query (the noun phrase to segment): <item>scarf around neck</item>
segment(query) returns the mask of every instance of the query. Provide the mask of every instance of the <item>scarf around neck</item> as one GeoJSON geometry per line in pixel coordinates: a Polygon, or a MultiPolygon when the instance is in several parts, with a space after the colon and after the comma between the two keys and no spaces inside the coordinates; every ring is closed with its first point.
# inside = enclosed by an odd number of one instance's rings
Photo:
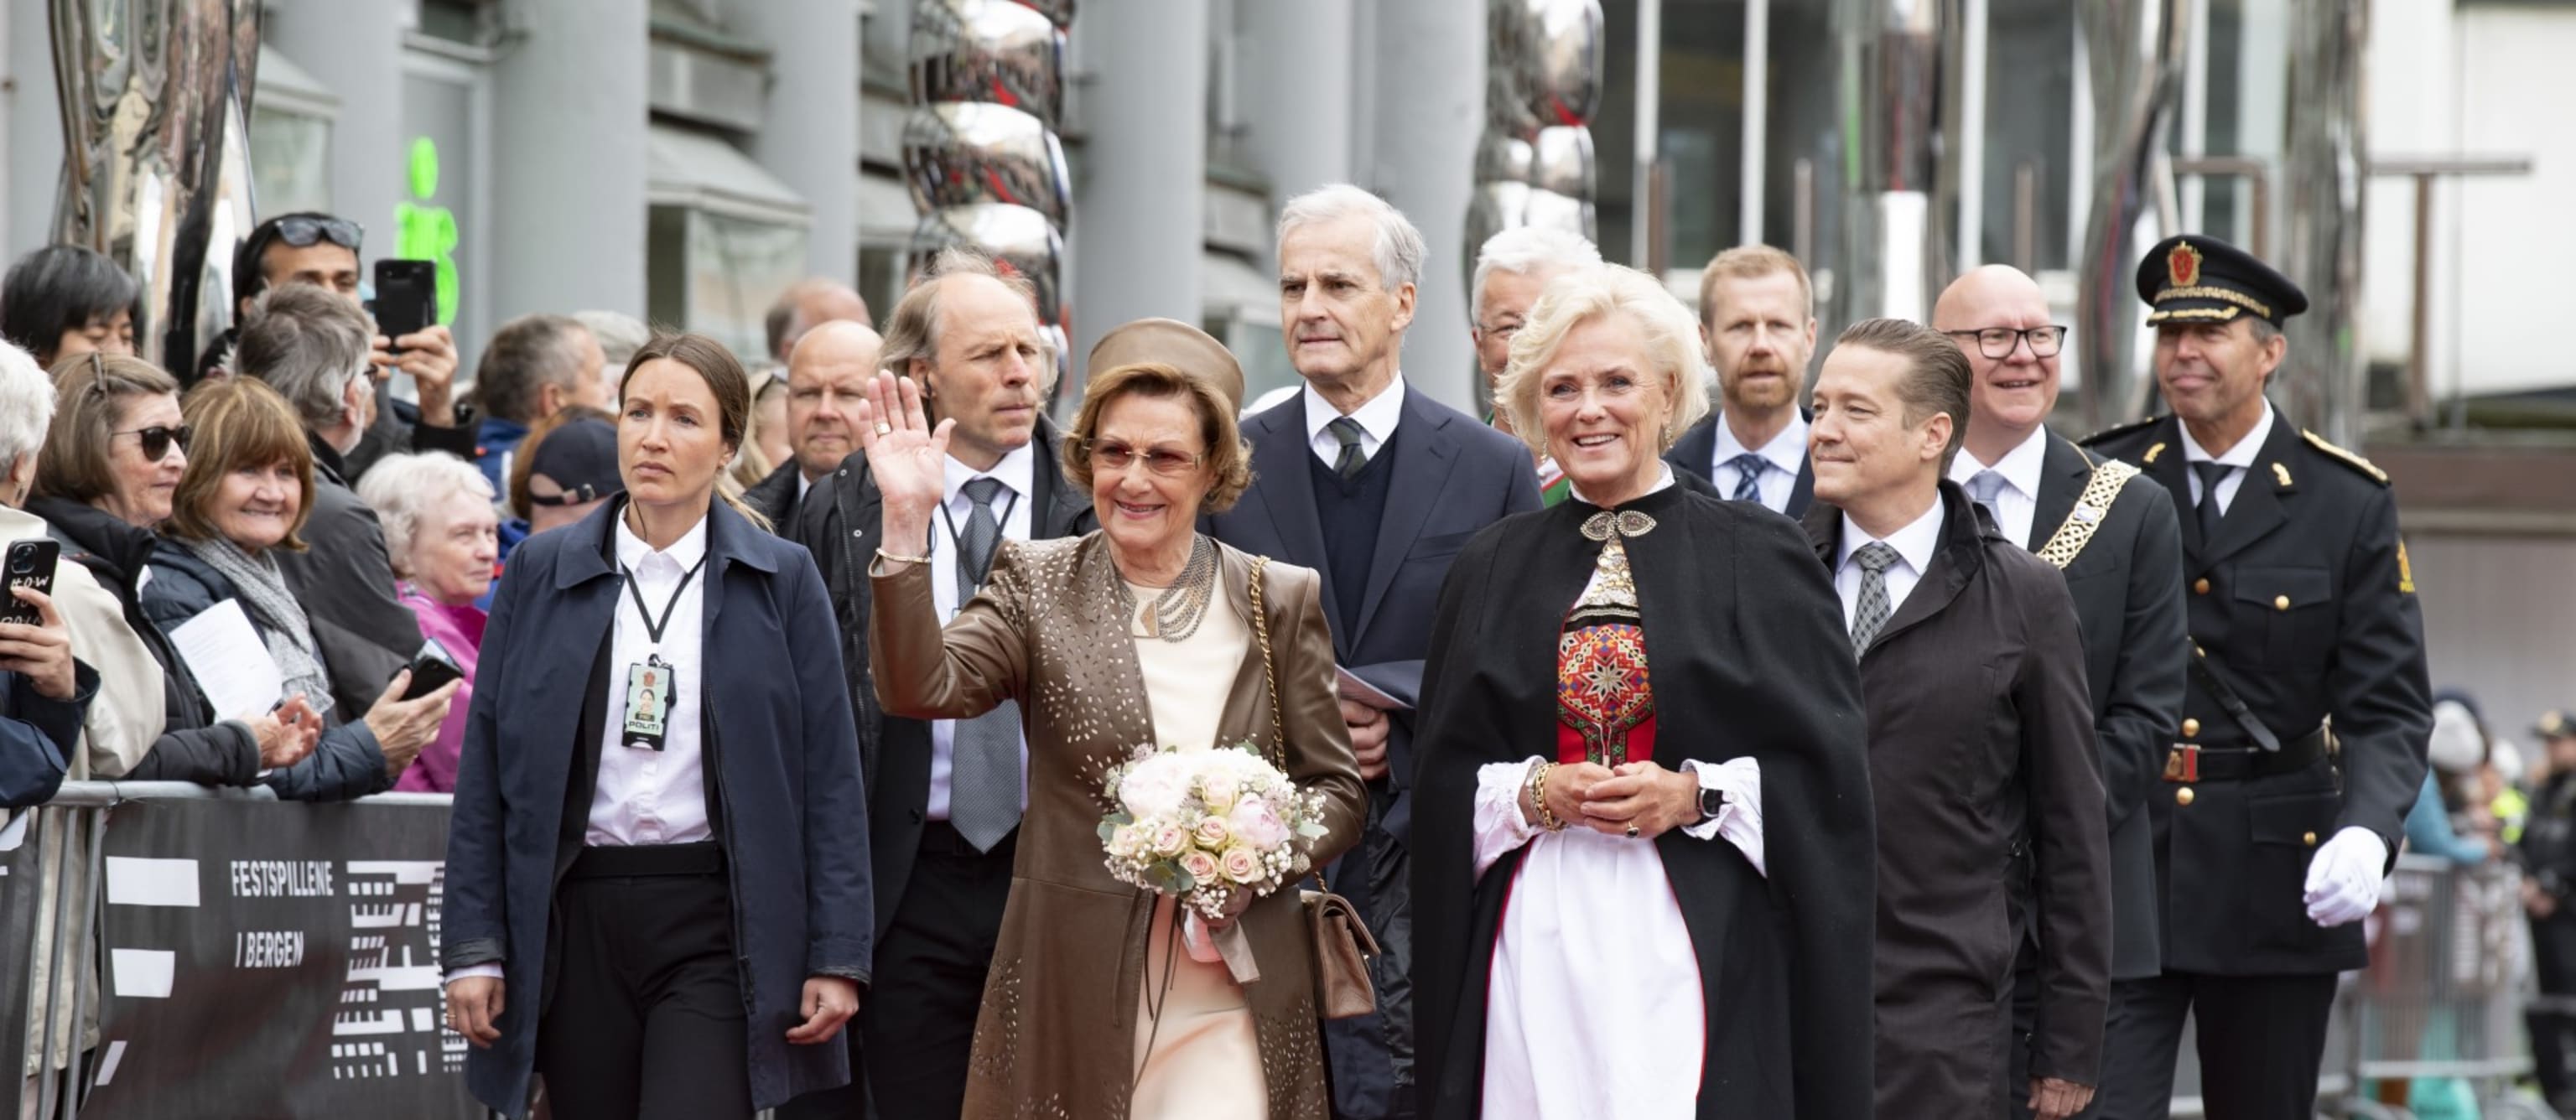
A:
{"type": "Polygon", "coordinates": [[[178,539],[181,545],[228,580],[279,669],[285,686],[281,699],[301,693],[318,713],[328,713],[331,706],[330,684],[321,662],[307,615],[287,587],[281,569],[272,553],[265,551],[255,558],[227,539],[218,536],[205,540],[178,539]]]}

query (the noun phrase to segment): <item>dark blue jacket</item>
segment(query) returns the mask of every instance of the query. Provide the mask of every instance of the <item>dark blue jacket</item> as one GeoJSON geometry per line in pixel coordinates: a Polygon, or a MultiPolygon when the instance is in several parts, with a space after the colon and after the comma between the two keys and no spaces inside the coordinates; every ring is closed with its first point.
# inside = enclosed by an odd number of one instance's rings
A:
{"type": "MultiPolygon", "coordinates": [[[[732,888],[736,952],[746,1004],[751,1098],[757,1109],[849,1082],[848,1046],[786,1044],[808,976],[841,975],[866,983],[873,948],[866,800],[833,614],[820,576],[806,549],[763,532],[720,502],[710,511],[704,579],[704,698],[732,888]]],[[[504,576],[481,652],[454,800],[446,875],[442,962],[447,969],[497,961],[504,965],[507,996],[497,1044],[468,1053],[468,1084],[480,1101],[513,1117],[525,1111],[535,1048],[563,816],[589,675],[608,639],[625,585],[613,561],[613,532],[623,501],[605,504],[578,524],[526,539],[504,576]]]]}
{"type": "MultiPolygon", "coordinates": [[[[330,801],[354,799],[390,789],[394,781],[373,731],[363,721],[365,710],[351,711],[336,703],[326,715],[326,727],[313,753],[289,768],[270,772],[263,780],[281,800],[330,801]]],[[[150,558],[151,578],[140,592],[142,611],[148,621],[166,635],[208,608],[239,594],[231,581],[176,542],[164,539],[150,558]]],[[[379,694],[385,682],[371,682],[366,689],[379,694]]],[[[216,713],[218,720],[240,713],[216,713]]]]}
{"type": "Polygon", "coordinates": [[[15,673],[0,672],[0,808],[15,808],[42,803],[52,798],[65,776],[67,759],[74,755],[86,707],[97,691],[99,678],[89,665],[76,663],[75,695],[67,701],[47,698],[15,673]]]}

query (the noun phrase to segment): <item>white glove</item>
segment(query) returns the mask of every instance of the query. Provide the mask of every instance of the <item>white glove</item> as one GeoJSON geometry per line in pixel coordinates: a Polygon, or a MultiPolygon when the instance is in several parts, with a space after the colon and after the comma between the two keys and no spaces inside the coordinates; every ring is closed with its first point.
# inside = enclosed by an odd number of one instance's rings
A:
{"type": "Polygon", "coordinates": [[[2364,827],[2343,827],[2315,854],[2306,878],[2303,896],[2309,917],[2321,926],[2331,928],[2363,918],[2374,910],[2383,882],[2388,850],[2379,836],[2364,827]]]}

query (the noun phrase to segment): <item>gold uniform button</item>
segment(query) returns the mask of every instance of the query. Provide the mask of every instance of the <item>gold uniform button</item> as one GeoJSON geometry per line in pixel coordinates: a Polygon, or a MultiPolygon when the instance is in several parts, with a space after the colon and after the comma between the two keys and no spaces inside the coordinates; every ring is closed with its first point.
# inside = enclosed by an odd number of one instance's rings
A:
{"type": "Polygon", "coordinates": [[[2195,718],[2185,718],[2181,724],[2181,734],[2186,737],[2195,737],[2200,727],[2199,721],[2195,718]]]}
{"type": "Polygon", "coordinates": [[[2188,806],[2192,804],[2195,798],[2194,792],[2190,787],[2186,786],[2176,790],[2175,799],[2178,806],[2188,806]]]}
{"type": "Polygon", "coordinates": [[[2314,847],[2317,843],[2317,835],[2312,831],[2303,834],[2303,843],[2307,846],[2314,847]]]}
{"type": "Polygon", "coordinates": [[[2274,603],[2276,610],[2283,611],[2287,611],[2291,606],[2291,601],[2289,597],[2285,595],[2280,595],[2275,598],[2274,603]]]}
{"type": "Polygon", "coordinates": [[[2203,577],[2195,580],[2193,587],[2195,594],[2208,594],[2211,586],[2209,579],[2203,577]]]}

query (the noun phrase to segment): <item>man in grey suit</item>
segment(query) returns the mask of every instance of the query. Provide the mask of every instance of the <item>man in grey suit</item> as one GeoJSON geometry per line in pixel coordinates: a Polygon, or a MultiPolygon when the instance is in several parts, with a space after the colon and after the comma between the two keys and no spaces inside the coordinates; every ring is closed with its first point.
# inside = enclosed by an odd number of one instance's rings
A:
{"type": "MultiPolygon", "coordinates": [[[[1973,372],[1967,436],[1949,472],[2008,537],[2063,571],[2078,614],[2102,773],[2111,865],[2114,984],[2154,977],[2161,969],[2152,823],[2144,807],[2178,727],[2188,668],[2179,523],[2165,490],[2123,462],[2094,458],[2044,425],[2058,397],[2064,327],[2051,323],[2046,299],[2031,278],[2007,266],[1986,266],[1955,280],[1936,303],[1932,324],[1963,348],[1973,372]]],[[[2039,946],[2027,899],[2031,871],[2026,850],[2014,877],[2018,943],[2011,1078],[2005,1083],[2017,1115],[2031,1116],[2023,1091],[2039,1076],[2054,1076],[2036,1050],[2039,946]]],[[[2122,1014],[2115,995],[2111,1017],[2122,1014]]]]}
{"type": "MultiPolygon", "coordinates": [[[[1235,547],[1322,572],[1323,602],[1339,663],[1403,708],[1418,691],[1436,601],[1451,562],[1470,538],[1501,517],[1541,508],[1536,480],[1525,445],[1409,387],[1400,373],[1401,343],[1412,318],[1426,248],[1417,229],[1388,203],[1356,187],[1337,184],[1291,199],[1278,220],[1281,315],[1291,362],[1307,384],[1299,395],[1245,420],[1256,480],[1232,510],[1203,519],[1205,531],[1235,547]]],[[[1333,887],[1360,908],[1384,951],[1369,963],[1378,996],[1377,1014],[1325,1024],[1337,1114],[1348,1120],[1388,1120],[1414,1116],[1410,983],[1409,813],[1411,713],[1346,696],[1341,707],[1371,799],[1367,832],[1331,871],[1333,887]]]]}

